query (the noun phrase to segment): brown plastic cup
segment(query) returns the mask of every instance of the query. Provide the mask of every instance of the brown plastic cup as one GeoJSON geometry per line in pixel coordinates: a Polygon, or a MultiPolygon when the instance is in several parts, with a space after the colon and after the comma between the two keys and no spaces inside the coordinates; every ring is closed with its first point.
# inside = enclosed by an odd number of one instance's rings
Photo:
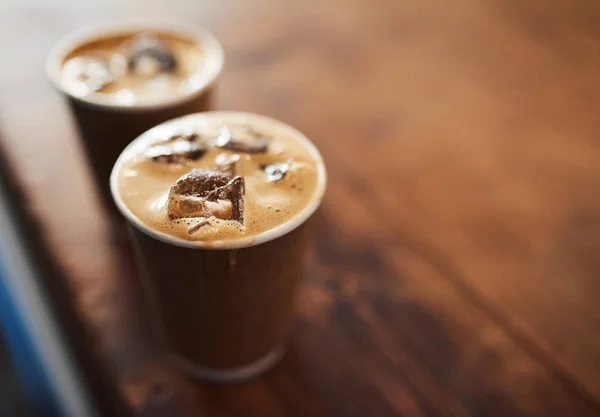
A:
{"type": "Polygon", "coordinates": [[[209,110],[212,106],[212,96],[223,66],[224,58],[222,47],[215,37],[204,29],[192,25],[180,23],[126,23],[84,28],[72,33],[58,42],[49,55],[47,62],[47,73],[54,86],[65,96],[73,114],[103,202],[112,213],[118,213],[112,201],[109,184],[109,179],[112,168],[121,151],[137,136],[154,126],[163,122],[186,114],[209,110]],[[188,92],[166,96],[157,103],[147,104],[135,104],[121,103],[93,94],[78,96],[69,91],[61,82],[61,70],[65,57],[76,48],[88,42],[117,35],[141,33],[146,31],[159,31],[165,33],[172,33],[185,39],[196,41],[205,48],[207,56],[207,64],[202,76],[188,92]]]}
{"type": "MultiPolygon", "coordinates": [[[[320,204],[326,187],[326,171],[319,151],[302,133],[280,122],[262,116],[234,113],[268,120],[277,129],[295,137],[304,144],[317,162],[319,177],[310,204],[294,217],[274,228],[255,236],[209,242],[191,241],[167,235],[144,224],[125,206],[120,196],[117,183],[118,173],[125,158],[121,156],[116,162],[111,179],[111,188],[115,204],[130,224],[138,263],[144,274],[147,297],[172,361],[177,366],[199,379],[222,383],[242,381],[261,374],[276,364],[283,354],[293,321],[294,303],[304,271],[304,262],[309,236],[307,223],[320,204]]],[[[123,153],[142,144],[144,137],[139,137],[123,153]]]]}

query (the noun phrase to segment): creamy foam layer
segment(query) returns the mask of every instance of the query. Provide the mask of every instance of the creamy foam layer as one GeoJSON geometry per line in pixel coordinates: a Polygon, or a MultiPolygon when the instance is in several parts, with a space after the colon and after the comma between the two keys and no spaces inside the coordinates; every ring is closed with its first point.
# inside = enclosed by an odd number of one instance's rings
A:
{"type": "MultiPolygon", "coordinates": [[[[132,215],[148,227],[176,238],[194,241],[211,242],[254,236],[270,230],[291,220],[308,206],[321,198],[324,179],[323,165],[318,152],[303,135],[286,125],[269,118],[243,113],[221,112],[210,112],[185,117],[160,125],[139,137],[125,150],[115,165],[112,181],[113,191],[132,215]],[[211,170],[229,160],[236,160],[234,177],[243,176],[245,186],[243,223],[229,219],[220,219],[215,217],[175,218],[168,212],[168,200],[171,188],[178,179],[196,169],[211,170]],[[170,163],[164,159],[148,157],[156,155],[155,150],[166,144],[173,146],[174,142],[168,139],[182,132],[186,135],[197,134],[196,142],[208,144],[202,156],[195,160],[180,160],[170,163]],[[232,150],[218,145],[224,131],[234,139],[255,136],[268,139],[267,152],[249,153],[232,150]],[[280,167],[282,163],[287,170],[282,176],[280,167]],[[210,223],[200,227],[196,227],[206,220],[210,223]]],[[[225,201],[223,212],[231,213],[231,205],[225,201]]]]}
{"type": "Polygon", "coordinates": [[[214,75],[210,60],[214,59],[201,41],[178,33],[156,30],[137,30],[112,34],[107,33],[81,43],[65,55],[61,65],[60,82],[66,91],[75,96],[96,98],[102,101],[118,105],[133,106],[137,104],[152,104],[159,103],[167,97],[182,96],[203,88],[214,75]],[[142,35],[146,36],[156,43],[174,58],[175,66],[166,71],[161,71],[156,63],[146,56],[141,66],[134,71],[129,61],[133,44],[142,35]],[[88,75],[82,76],[82,68],[91,64],[91,68],[83,69],[89,73],[99,81],[84,82],[89,80],[88,75]]]}

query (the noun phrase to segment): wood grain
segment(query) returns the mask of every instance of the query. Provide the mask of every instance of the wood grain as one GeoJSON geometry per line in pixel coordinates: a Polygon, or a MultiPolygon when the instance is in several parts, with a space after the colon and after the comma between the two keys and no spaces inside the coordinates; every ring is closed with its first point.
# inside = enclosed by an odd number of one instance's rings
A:
{"type": "Polygon", "coordinates": [[[600,311],[597,307],[600,240],[600,121],[597,110],[600,106],[600,3],[595,1],[437,0],[343,0],[288,2],[281,0],[170,2],[109,1],[86,4],[65,0],[51,8],[41,1],[5,3],[0,14],[0,48],[12,58],[1,65],[0,126],[10,155],[54,253],[80,294],[81,304],[121,373],[123,390],[141,416],[531,416],[588,416],[600,414],[600,311]],[[316,220],[319,224],[290,352],[273,372],[248,383],[226,387],[205,385],[186,380],[164,364],[147,331],[137,292],[137,280],[126,243],[116,237],[99,204],[66,107],[43,78],[43,61],[49,48],[63,33],[100,19],[167,13],[206,26],[222,40],[227,54],[226,70],[219,88],[218,107],[269,114],[299,128],[315,141],[325,157],[330,177],[328,194],[316,220]]]}

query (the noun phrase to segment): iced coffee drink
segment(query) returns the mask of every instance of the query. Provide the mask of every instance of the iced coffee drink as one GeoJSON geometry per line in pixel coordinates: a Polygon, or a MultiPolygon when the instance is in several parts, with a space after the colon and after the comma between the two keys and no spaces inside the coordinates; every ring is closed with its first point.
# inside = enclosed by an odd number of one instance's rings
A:
{"type": "Polygon", "coordinates": [[[230,112],[209,112],[179,118],[153,128],[136,139],[119,157],[111,176],[112,193],[118,207],[131,224],[140,265],[145,273],[150,302],[173,360],[187,370],[202,378],[220,381],[232,381],[248,378],[269,368],[281,355],[292,321],[294,300],[302,275],[307,234],[306,222],[319,205],[325,189],[325,170],[320,154],[311,142],[298,131],[278,121],[253,114],[230,112]]]}
{"type": "Polygon", "coordinates": [[[108,184],[108,179],[115,160],[127,144],[141,133],[162,122],[178,116],[209,109],[212,91],[223,64],[223,55],[221,47],[213,36],[200,28],[184,25],[165,25],[137,24],[108,26],[76,32],[59,43],[52,52],[48,60],[48,73],[55,86],[66,95],[76,120],[101,193],[112,206],[108,184]]]}

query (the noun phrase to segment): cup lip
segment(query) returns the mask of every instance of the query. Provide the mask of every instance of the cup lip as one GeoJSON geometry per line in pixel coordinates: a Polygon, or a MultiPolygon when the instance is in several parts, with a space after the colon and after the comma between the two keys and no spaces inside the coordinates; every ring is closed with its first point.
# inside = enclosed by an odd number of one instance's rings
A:
{"type": "Polygon", "coordinates": [[[325,193],[327,178],[324,162],[318,149],[304,134],[287,124],[269,117],[247,112],[217,110],[213,111],[192,114],[175,118],[156,126],[134,139],[122,152],[113,167],[110,178],[110,188],[113,199],[117,207],[124,217],[139,231],[162,242],[176,246],[194,249],[229,250],[238,249],[254,246],[274,240],[292,231],[300,226],[311,217],[320,205],[325,193]],[[164,125],[186,118],[209,117],[214,114],[230,117],[249,118],[261,120],[274,125],[278,128],[288,132],[304,144],[306,148],[317,163],[318,179],[311,202],[302,209],[296,216],[273,228],[256,235],[219,241],[196,241],[179,238],[153,229],[145,224],[131,212],[121,199],[118,188],[118,173],[126,160],[125,156],[131,148],[135,146],[138,141],[143,139],[147,133],[164,125]]]}
{"type": "Polygon", "coordinates": [[[211,32],[199,26],[183,21],[161,20],[151,20],[143,19],[104,23],[85,26],[75,30],[66,35],[57,42],[51,50],[46,60],[46,74],[54,88],[69,98],[90,106],[111,110],[136,112],[137,111],[158,110],[182,104],[189,101],[202,94],[214,85],[221,75],[224,64],[224,52],[221,44],[211,32]],[[211,63],[210,70],[206,77],[206,82],[198,88],[162,99],[158,102],[143,103],[130,105],[116,103],[104,97],[92,94],[81,96],[74,95],[61,83],[61,70],[63,59],[69,52],[88,41],[104,36],[139,32],[151,30],[169,32],[197,42],[204,47],[207,56],[211,63]]]}

